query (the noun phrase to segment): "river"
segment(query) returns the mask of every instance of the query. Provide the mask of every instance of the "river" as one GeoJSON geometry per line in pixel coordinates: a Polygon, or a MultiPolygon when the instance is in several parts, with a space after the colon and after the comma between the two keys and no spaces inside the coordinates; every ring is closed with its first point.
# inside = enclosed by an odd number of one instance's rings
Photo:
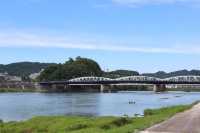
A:
{"type": "Polygon", "coordinates": [[[186,104],[192,103],[200,99],[200,92],[171,92],[156,94],[153,92],[120,92],[118,93],[0,93],[0,119],[4,121],[14,121],[25,120],[31,118],[35,116],[39,116],[66,115],[72,115],[95,116],[121,116],[125,115],[134,116],[134,114],[141,114],[142,116],[144,110],[148,108],[157,108],[169,106],[173,105],[186,104]]]}

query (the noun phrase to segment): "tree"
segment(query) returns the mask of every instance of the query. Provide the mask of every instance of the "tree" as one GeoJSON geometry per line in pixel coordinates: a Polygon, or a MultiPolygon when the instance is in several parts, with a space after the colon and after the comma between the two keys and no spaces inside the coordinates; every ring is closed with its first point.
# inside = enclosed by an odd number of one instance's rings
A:
{"type": "Polygon", "coordinates": [[[52,65],[50,66],[45,69],[44,70],[40,75],[38,78],[39,81],[48,81],[53,79],[52,76],[53,73],[57,70],[58,66],[59,65],[52,65]]]}

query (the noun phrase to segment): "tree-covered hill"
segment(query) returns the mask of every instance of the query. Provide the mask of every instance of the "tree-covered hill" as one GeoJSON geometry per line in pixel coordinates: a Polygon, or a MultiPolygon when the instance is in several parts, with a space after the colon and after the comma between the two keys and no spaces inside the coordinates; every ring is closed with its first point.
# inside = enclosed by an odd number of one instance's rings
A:
{"type": "Polygon", "coordinates": [[[28,76],[33,73],[37,73],[41,71],[41,70],[46,68],[51,65],[53,65],[53,63],[47,63],[31,62],[20,62],[18,63],[14,63],[6,65],[0,65],[0,73],[4,73],[6,72],[10,75],[23,77],[24,76],[28,76]]]}
{"type": "Polygon", "coordinates": [[[87,76],[102,76],[103,73],[98,63],[93,60],[85,58],[77,57],[78,58],[74,59],[71,58],[63,64],[58,64],[47,67],[41,74],[38,78],[40,81],[44,81],[61,80],[67,80],[73,78],[87,76]]]}

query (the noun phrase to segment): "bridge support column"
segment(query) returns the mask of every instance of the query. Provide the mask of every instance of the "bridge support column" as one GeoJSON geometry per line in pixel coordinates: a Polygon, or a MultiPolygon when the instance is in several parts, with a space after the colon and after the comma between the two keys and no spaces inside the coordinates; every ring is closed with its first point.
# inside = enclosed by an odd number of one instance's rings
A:
{"type": "Polygon", "coordinates": [[[100,85],[100,92],[103,93],[105,89],[105,86],[104,85],[100,85]]]}
{"type": "Polygon", "coordinates": [[[52,90],[55,91],[57,90],[57,85],[56,84],[52,84],[51,87],[52,90]]]}
{"type": "Polygon", "coordinates": [[[21,85],[22,90],[26,89],[25,88],[25,86],[23,85],[21,85]]]}
{"type": "Polygon", "coordinates": [[[104,93],[111,93],[113,89],[113,85],[107,85],[109,84],[105,85],[102,84],[100,87],[100,92],[102,93],[106,92],[104,93]]]}
{"type": "Polygon", "coordinates": [[[67,89],[67,85],[65,83],[64,88],[65,91],[67,89]]]}
{"type": "Polygon", "coordinates": [[[156,92],[162,92],[166,91],[166,85],[164,84],[158,84],[154,85],[153,91],[156,92]]]}

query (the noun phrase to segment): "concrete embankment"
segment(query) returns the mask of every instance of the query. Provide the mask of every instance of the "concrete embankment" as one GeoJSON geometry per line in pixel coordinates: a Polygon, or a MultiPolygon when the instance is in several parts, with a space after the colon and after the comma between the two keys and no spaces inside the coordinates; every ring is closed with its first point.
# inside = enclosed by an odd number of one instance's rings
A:
{"type": "Polygon", "coordinates": [[[0,82],[0,90],[6,90],[4,91],[9,90],[7,91],[11,90],[20,91],[25,90],[29,91],[27,90],[33,91],[37,91],[41,89],[41,87],[38,83],[30,82],[0,82]]]}
{"type": "Polygon", "coordinates": [[[53,86],[55,85],[49,86],[41,86],[39,83],[35,82],[0,82],[0,92],[23,92],[23,91],[27,92],[31,91],[29,92],[99,92],[100,87],[98,86],[71,86],[59,85],[53,86]]]}

